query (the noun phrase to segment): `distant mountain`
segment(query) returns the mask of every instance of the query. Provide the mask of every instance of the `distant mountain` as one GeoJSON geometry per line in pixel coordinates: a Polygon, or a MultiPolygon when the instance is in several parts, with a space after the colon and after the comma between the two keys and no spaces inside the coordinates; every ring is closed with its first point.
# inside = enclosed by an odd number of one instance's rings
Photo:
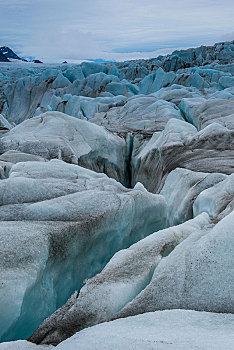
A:
{"type": "Polygon", "coordinates": [[[9,62],[8,58],[1,52],[0,53],[0,62],[9,62]]]}
{"type": "Polygon", "coordinates": [[[0,47],[0,53],[1,53],[8,59],[13,59],[22,60],[19,56],[15,54],[13,50],[8,47],[4,46],[2,47],[0,47]]]}
{"type": "MultiPolygon", "coordinates": [[[[16,60],[25,61],[23,62],[28,62],[28,60],[23,58],[20,58],[13,50],[6,46],[2,46],[1,48],[0,46],[0,62],[10,62],[16,60]]],[[[30,60],[31,62],[36,63],[42,63],[42,62],[36,59],[33,59],[32,61],[33,56],[30,60]]]]}
{"type": "Polygon", "coordinates": [[[37,59],[32,60],[33,63],[43,63],[43,62],[37,59]]]}

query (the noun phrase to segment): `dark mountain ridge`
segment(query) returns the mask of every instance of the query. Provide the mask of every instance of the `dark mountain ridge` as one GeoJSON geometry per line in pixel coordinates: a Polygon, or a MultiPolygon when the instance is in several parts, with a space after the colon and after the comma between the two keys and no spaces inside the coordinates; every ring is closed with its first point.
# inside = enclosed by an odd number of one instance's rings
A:
{"type": "Polygon", "coordinates": [[[0,62],[10,62],[6,56],[0,51],[0,62]]]}
{"type": "Polygon", "coordinates": [[[3,46],[4,47],[0,47],[0,53],[1,53],[8,59],[12,59],[23,60],[16,54],[15,53],[12,49],[9,48],[9,47],[3,46]]]}

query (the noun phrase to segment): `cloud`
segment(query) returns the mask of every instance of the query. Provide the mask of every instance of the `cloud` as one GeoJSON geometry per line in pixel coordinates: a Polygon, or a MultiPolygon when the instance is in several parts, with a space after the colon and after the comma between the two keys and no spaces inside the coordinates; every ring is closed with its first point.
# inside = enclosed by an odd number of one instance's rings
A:
{"type": "Polygon", "coordinates": [[[51,61],[65,59],[76,60],[74,59],[117,57],[130,56],[130,50],[133,57],[143,55],[145,51],[154,51],[160,48],[166,48],[190,46],[195,46],[203,44],[211,44],[218,41],[220,37],[232,32],[233,28],[234,8],[233,0],[199,0],[195,2],[191,0],[143,0],[65,0],[0,0],[1,15],[0,32],[0,45],[13,45],[24,56],[36,56],[37,58],[51,61]]]}
{"type": "Polygon", "coordinates": [[[11,1],[7,0],[0,0],[0,6],[5,6],[9,8],[11,7],[15,7],[25,5],[30,5],[30,1],[28,0],[9,0],[11,1]]]}
{"type": "Polygon", "coordinates": [[[105,52],[102,53],[102,57],[104,60],[115,61],[124,61],[140,59],[145,59],[159,57],[157,56],[171,54],[173,51],[183,49],[190,48],[188,47],[171,47],[173,48],[168,48],[160,49],[152,51],[145,51],[147,52],[141,51],[125,52],[121,53],[105,52]]]}
{"type": "Polygon", "coordinates": [[[98,45],[94,41],[90,33],[83,33],[77,30],[65,30],[62,26],[61,28],[49,29],[46,35],[43,30],[39,30],[33,33],[27,43],[27,47],[25,47],[23,51],[24,56],[30,55],[33,51],[34,56],[39,57],[44,60],[49,60],[54,62],[56,59],[60,60],[67,59],[71,60],[76,59],[92,58],[100,56],[102,52],[98,45]]]}
{"type": "Polygon", "coordinates": [[[219,40],[222,41],[230,41],[234,40],[234,31],[230,33],[227,33],[219,37],[219,40]]]}

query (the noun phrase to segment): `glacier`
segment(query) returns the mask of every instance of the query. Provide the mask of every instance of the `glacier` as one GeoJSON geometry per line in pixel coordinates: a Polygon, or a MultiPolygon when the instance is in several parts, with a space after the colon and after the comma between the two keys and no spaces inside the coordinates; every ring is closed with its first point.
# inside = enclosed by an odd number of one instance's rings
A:
{"type": "Polygon", "coordinates": [[[233,327],[234,321],[233,314],[219,314],[186,310],[164,310],[116,320],[85,329],[63,342],[58,347],[38,345],[25,341],[19,341],[0,344],[0,350],[49,350],[53,349],[64,350],[76,350],[80,349],[93,350],[99,350],[100,348],[104,350],[114,349],[119,350],[142,350],[142,348],[150,350],[155,348],[161,350],[185,350],[189,349],[194,350],[221,350],[231,350],[234,338],[233,333],[233,327]]]}
{"type": "Polygon", "coordinates": [[[22,162],[12,165],[9,176],[0,182],[0,199],[1,235],[4,245],[1,254],[1,280],[3,285],[1,289],[0,298],[3,303],[1,309],[1,334],[3,339],[13,337],[16,332],[21,337],[27,337],[36,325],[42,321],[46,316],[64,303],[72,291],[82,285],[84,279],[95,274],[101,270],[117,250],[125,248],[149,234],[164,227],[165,223],[166,202],[163,196],[151,194],[137,185],[135,189],[127,189],[119,183],[103,174],[98,174],[90,170],[55,159],[47,162],[34,161],[22,162]],[[21,285],[15,297],[15,283],[21,285]],[[15,254],[9,256],[9,249],[15,254]],[[31,312],[32,308],[36,308],[35,313],[31,312]],[[25,329],[24,322],[28,324],[25,329]]]}
{"type": "Polygon", "coordinates": [[[36,350],[57,348],[62,350],[79,349],[149,349],[156,345],[160,349],[230,349],[233,343],[234,283],[233,259],[234,193],[234,41],[184,50],[178,50],[169,55],[143,60],[120,62],[69,64],[64,65],[5,62],[0,63],[0,276],[0,349],[36,350]]]}

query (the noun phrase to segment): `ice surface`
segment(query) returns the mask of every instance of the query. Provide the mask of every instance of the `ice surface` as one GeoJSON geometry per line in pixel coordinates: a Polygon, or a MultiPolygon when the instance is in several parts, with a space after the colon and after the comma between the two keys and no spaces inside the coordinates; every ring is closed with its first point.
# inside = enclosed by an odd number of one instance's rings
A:
{"type": "Polygon", "coordinates": [[[0,271],[2,284],[0,299],[2,303],[1,308],[1,323],[0,328],[3,341],[29,336],[44,318],[61,306],[74,291],[80,288],[83,280],[95,274],[101,270],[117,250],[127,247],[138,240],[155,231],[165,227],[166,204],[163,196],[150,194],[144,189],[128,190],[119,183],[103,174],[99,174],[78,166],[65,163],[59,160],[53,160],[49,162],[21,162],[12,166],[9,178],[0,181],[0,195],[1,239],[3,243],[1,251],[1,267],[0,271]]]}
{"type": "Polygon", "coordinates": [[[202,172],[223,173],[228,175],[232,173],[234,169],[234,131],[227,128],[217,123],[213,123],[203,129],[198,133],[195,127],[190,124],[174,118],[169,120],[161,134],[155,133],[149,141],[144,143],[142,147],[137,146],[135,150],[133,147],[132,160],[132,183],[142,182],[149,191],[155,192],[160,191],[168,174],[177,167],[185,168],[190,170],[202,172]]]}
{"type": "Polygon", "coordinates": [[[89,120],[95,123],[104,126],[108,129],[114,131],[135,131],[146,133],[161,131],[165,128],[166,123],[172,118],[184,120],[178,107],[173,103],[157,98],[153,95],[144,96],[144,95],[130,97],[124,104],[123,106],[112,108],[102,113],[97,113],[89,120]]]}
{"type": "Polygon", "coordinates": [[[233,210],[234,206],[234,173],[223,180],[223,181],[210,188],[207,189],[200,193],[194,203],[193,209],[195,216],[202,212],[207,212],[211,218],[215,218],[219,216],[219,218],[224,217],[233,210]]]}
{"type": "Polygon", "coordinates": [[[121,95],[130,97],[139,93],[147,94],[158,91],[163,88],[169,88],[174,85],[179,85],[189,88],[196,88],[200,90],[200,94],[206,95],[205,91],[214,92],[212,89],[222,90],[233,87],[233,49],[233,43],[229,44],[223,47],[209,48],[203,47],[195,50],[185,51],[179,51],[167,56],[149,60],[114,64],[115,63],[101,64],[93,62],[85,62],[81,65],[51,66],[21,65],[11,62],[11,69],[5,64],[0,65],[0,82],[3,86],[4,94],[1,95],[1,103],[3,107],[3,116],[10,122],[19,123],[40,113],[50,110],[51,105],[58,111],[65,112],[64,96],[69,94],[73,96],[99,97],[107,96],[111,97],[121,95]],[[59,96],[60,102],[55,106],[53,102],[59,96]],[[196,67],[200,64],[207,64],[204,66],[196,67]]]}
{"type": "Polygon", "coordinates": [[[110,133],[103,128],[92,123],[74,118],[59,112],[48,112],[26,121],[17,126],[3,136],[0,141],[0,153],[10,150],[16,150],[21,152],[28,153],[48,159],[59,158],[71,163],[78,164],[99,172],[104,172],[127,185],[126,172],[126,162],[127,148],[124,140],[116,135],[110,133]]]}
{"type": "Polygon", "coordinates": [[[70,85],[72,83],[67,79],[69,78],[64,77],[62,73],[58,74],[58,75],[54,81],[52,85],[52,88],[56,89],[61,88],[63,88],[70,85]]]}
{"type": "Polygon", "coordinates": [[[184,114],[187,120],[197,127],[200,130],[214,122],[218,123],[230,129],[234,128],[233,120],[234,112],[234,97],[227,99],[229,100],[220,98],[212,99],[205,100],[204,98],[198,98],[196,99],[192,98],[186,99],[188,98],[182,99],[179,108],[184,114]]]}
{"type": "MultiPolygon", "coordinates": [[[[160,193],[164,196],[168,204],[167,223],[167,227],[179,224],[188,220],[197,215],[203,212],[207,212],[211,217],[211,209],[212,205],[210,201],[206,200],[207,208],[199,206],[199,212],[197,209],[193,212],[193,204],[197,197],[201,198],[205,196],[206,190],[208,188],[212,188],[216,202],[219,195],[220,195],[220,191],[216,189],[216,184],[226,179],[228,177],[224,174],[196,172],[186,169],[178,168],[170,172],[160,193]]],[[[231,197],[226,194],[226,198],[222,192],[222,198],[227,200],[231,197]]],[[[196,203],[201,202],[200,198],[196,203]]],[[[213,216],[213,217],[217,215],[217,211],[213,216]]]]}
{"type": "Polygon", "coordinates": [[[19,341],[10,342],[0,343],[0,349],[3,350],[50,350],[55,348],[52,346],[44,346],[40,345],[40,346],[34,344],[23,340],[19,340],[19,341]]]}
{"type": "Polygon", "coordinates": [[[234,283],[233,265],[234,263],[233,244],[234,237],[233,235],[234,211],[221,220],[213,227],[207,227],[202,230],[198,230],[192,234],[175,248],[168,256],[161,260],[155,270],[150,284],[131,302],[114,317],[124,317],[150,311],[179,308],[215,312],[234,313],[234,297],[233,293],[234,283]]]}
{"type": "Polygon", "coordinates": [[[170,72],[166,73],[161,67],[155,73],[146,77],[141,81],[140,86],[140,93],[145,94],[147,94],[155,92],[166,86],[171,83],[175,80],[176,75],[174,72],[170,72]]]}
{"type": "Polygon", "coordinates": [[[9,130],[13,128],[13,125],[11,124],[0,114],[0,122],[1,126],[9,130]]]}
{"type": "Polygon", "coordinates": [[[84,62],[81,67],[84,75],[86,78],[89,75],[101,72],[107,73],[107,67],[103,65],[93,62],[84,62]]]}
{"type": "MultiPolygon", "coordinates": [[[[1,283],[0,327],[3,341],[24,338],[36,331],[30,339],[40,343],[58,343],[81,329],[111,319],[160,309],[179,308],[234,313],[233,282],[234,134],[233,122],[234,112],[234,41],[174,52],[170,55],[143,60],[116,62],[50,65],[21,62],[0,63],[0,190],[1,283]]],[[[182,345],[177,342],[156,339],[152,346],[148,337],[149,329],[144,332],[144,337],[137,340],[138,329],[129,341],[124,332],[121,348],[174,347],[206,349],[213,346],[224,349],[225,342],[216,332],[214,344],[201,342],[188,330],[192,343],[175,327],[175,334],[186,340],[182,345]]],[[[201,322],[204,313],[176,311],[176,316],[187,320],[182,329],[191,324],[188,314],[201,322]]],[[[38,348],[31,343],[17,342],[0,346],[20,348],[38,348]]],[[[84,349],[99,347],[98,336],[84,341],[84,349]]],[[[103,345],[112,349],[120,345],[112,335],[103,345]]],[[[213,325],[213,316],[207,316],[203,332],[208,334],[206,323],[213,325]]],[[[128,333],[135,329],[134,318],[129,321],[128,333]]],[[[167,316],[163,329],[171,329],[167,316]]],[[[154,313],[163,318],[164,313],[154,313]]],[[[92,330],[81,332],[89,335],[92,330]]],[[[229,329],[226,322],[223,331],[229,329]]]]}
{"type": "Polygon", "coordinates": [[[121,95],[120,96],[104,97],[100,97],[94,98],[79,96],[71,96],[68,101],[64,101],[64,112],[69,115],[76,117],[76,118],[90,120],[96,113],[101,112],[107,112],[111,108],[116,106],[123,105],[127,98],[121,95]]]}
{"type": "Polygon", "coordinates": [[[174,310],[168,311],[166,310],[122,319],[102,324],[86,329],[60,344],[54,349],[63,350],[108,350],[112,349],[119,350],[140,350],[144,349],[149,350],[153,349],[162,350],[223,350],[231,350],[234,340],[233,330],[234,324],[234,316],[231,314],[219,314],[181,310],[174,310]]]}
{"type": "Polygon", "coordinates": [[[234,338],[233,334],[234,320],[233,314],[219,314],[178,309],[153,312],[108,322],[83,330],[55,347],[45,346],[39,346],[29,342],[21,341],[0,344],[0,350],[44,350],[48,349],[69,350],[108,350],[112,349],[119,350],[142,350],[142,348],[149,350],[155,349],[160,350],[185,350],[189,349],[194,350],[228,350],[232,349],[234,338]]]}
{"type": "MultiPolygon", "coordinates": [[[[122,250],[113,257],[101,273],[91,279],[87,280],[85,285],[81,290],[78,298],[71,299],[59,310],[46,320],[30,338],[33,342],[40,343],[57,343],[66,338],[74,332],[101,322],[106,321],[113,317],[130,302],[136,298],[139,293],[147,287],[150,283],[155,270],[160,263],[165,255],[169,254],[176,246],[190,235],[198,231],[199,232],[209,223],[209,219],[208,215],[204,213],[195,219],[187,222],[181,225],[166,229],[153,234],[135,244],[126,250],[122,250]]],[[[153,304],[148,307],[153,309],[153,304]]]]}
{"type": "Polygon", "coordinates": [[[222,87],[225,89],[226,88],[233,87],[234,85],[234,77],[230,76],[224,76],[219,79],[219,83],[221,86],[222,87]]]}
{"type": "Polygon", "coordinates": [[[14,150],[10,150],[0,155],[0,161],[3,161],[11,163],[16,163],[30,161],[40,161],[45,162],[46,160],[46,159],[39,156],[28,153],[26,153],[14,150]]]}
{"type": "Polygon", "coordinates": [[[160,231],[151,235],[127,249],[119,252],[111,259],[102,272],[86,282],[85,286],[81,289],[78,299],[74,296],[60,309],[45,321],[32,336],[30,340],[37,343],[49,343],[55,344],[68,337],[74,332],[93,325],[115,318],[120,318],[156,310],[181,308],[186,309],[193,309],[203,311],[233,313],[234,309],[233,289],[234,283],[232,270],[233,262],[233,237],[232,230],[234,221],[234,211],[217,224],[213,226],[208,216],[204,213],[194,219],[183,224],[160,231]]]}

